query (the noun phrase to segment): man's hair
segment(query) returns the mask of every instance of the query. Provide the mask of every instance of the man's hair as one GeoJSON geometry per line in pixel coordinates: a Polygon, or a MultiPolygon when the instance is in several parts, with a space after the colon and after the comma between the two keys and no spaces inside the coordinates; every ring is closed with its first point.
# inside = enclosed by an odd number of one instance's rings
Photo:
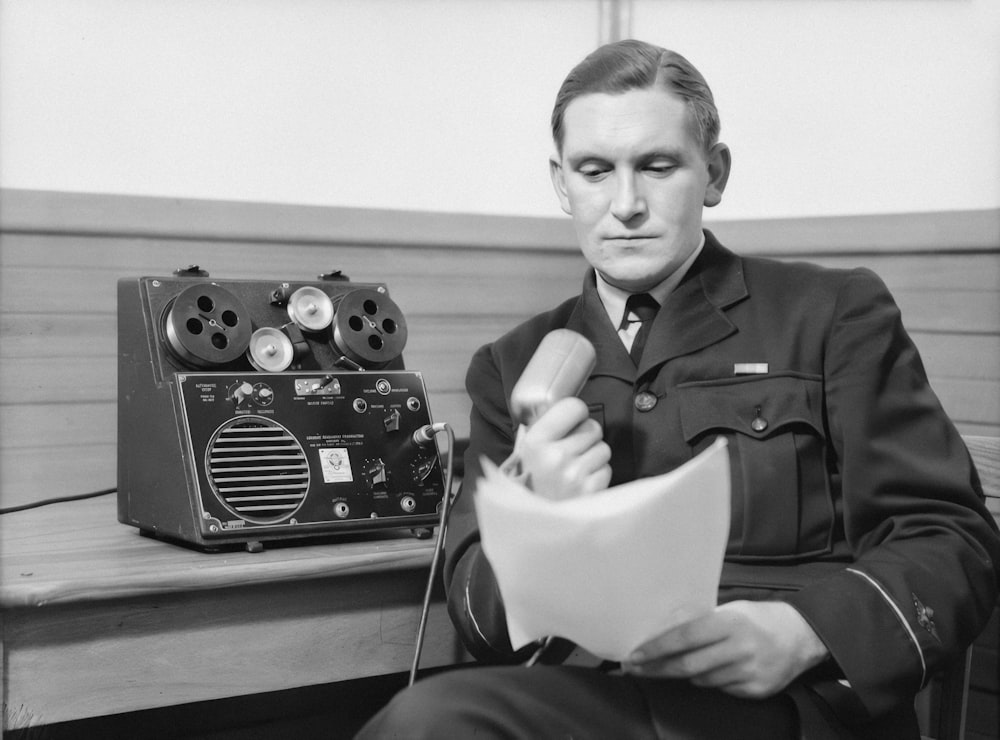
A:
{"type": "Polygon", "coordinates": [[[566,107],[576,98],[591,93],[619,94],[635,89],[647,89],[658,85],[682,98],[687,106],[694,135],[707,153],[718,140],[720,129],[720,120],[711,90],[701,73],[682,55],[649,43],[635,40],[625,40],[604,45],[590,54],[571,71],[559,89],[551,118],[552,135],[557,148],[561,154],[564,138],[564,116],[566,107]]]}

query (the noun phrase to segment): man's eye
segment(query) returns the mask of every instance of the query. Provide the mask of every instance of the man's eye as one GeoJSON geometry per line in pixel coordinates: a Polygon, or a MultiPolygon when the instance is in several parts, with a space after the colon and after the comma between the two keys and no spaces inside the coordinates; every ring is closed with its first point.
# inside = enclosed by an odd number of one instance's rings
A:
{"type": "Polygon", "coordinates": [[[654,176],[660,176],[660,177],[668,175],[676,168],[676,165],[669,163],[655,163],[644,166],[644,170],[648,173],[654,176]]]}
{"type": "Polygon", "coordinates": [[[579,169],[580,174],[585,178],[591,180],[597,180],[607,173],[608,169],[597,166],[586,166],[579,169]]]}

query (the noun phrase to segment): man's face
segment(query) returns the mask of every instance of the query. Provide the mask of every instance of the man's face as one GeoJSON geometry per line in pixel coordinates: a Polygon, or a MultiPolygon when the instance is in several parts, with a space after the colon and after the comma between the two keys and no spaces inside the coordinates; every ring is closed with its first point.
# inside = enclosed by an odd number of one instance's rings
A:
{"type": "Polygon", "coordinates": [[[592,93],[574,99],[565,110],[562,154],[551,161],[552,178],[563,209],[572,216],[578,240],[586,260],[613,285],[635,293],[652,287],[675,271],[701,242],[702,208],[719,203],[729,170],[729,151],[719,143],[707,154],[695,136],[689,122],[687,106],[681,98],[661,89],[635,89],[621,94],[592,93]]]}

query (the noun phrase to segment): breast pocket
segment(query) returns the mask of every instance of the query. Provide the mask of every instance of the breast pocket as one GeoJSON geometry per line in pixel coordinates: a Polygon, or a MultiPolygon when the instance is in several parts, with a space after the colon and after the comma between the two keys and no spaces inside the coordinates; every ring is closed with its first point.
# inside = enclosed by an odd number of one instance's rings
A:
{"type": "Polygon", "coordinates": [[[835,515],[827,467],[822,398],[822,383],[820,377],[797,374],[774,374],[761,377],[724,379],[685,384],[678,387],[683,435],[696,453],[721,434],[729,440],[732,476],[732,519],[728,551],[732,559],[794,559],[830,551],[835,515]]]}

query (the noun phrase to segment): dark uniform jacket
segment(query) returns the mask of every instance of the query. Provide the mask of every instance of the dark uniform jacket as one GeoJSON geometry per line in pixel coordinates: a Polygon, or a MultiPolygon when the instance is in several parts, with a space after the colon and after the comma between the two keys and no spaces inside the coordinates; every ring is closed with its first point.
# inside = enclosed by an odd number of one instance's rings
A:
{"type": "Polygon", "coordinates": [[[445,576],[452,619],[471,652],[480,659],[502,661],[512,657],[500,595],[478,540],[472,496],[483,456],[499,464],[511,453],[515,431],[508,406],[513,386],[545,333],[565,327],[585,335],[597,349],[597,364],[580,395],[602,426],[612,452],[613,485],[670,471],[696,455],[720,435],[728,438],[732,475],[732,519],[719,599],[783,599],[796,607],[828,647],[834,676],[846,678],[868,717],[877,717],[911,702],[934,670],[977,637],[996,603],[1000,544],[967,449],[930,388],[918,353],[902,325],[898,309],[882,281],[867,269],[839,270],[733,255],[706,232],[706,246],[684,279],[659,310],[638,369],[632,363],[597,294],[593,270],[586,277],[582,295],[524,323],[474,355],[466,380],[473,405],[464,487],[449,527],[445,576]]]}

